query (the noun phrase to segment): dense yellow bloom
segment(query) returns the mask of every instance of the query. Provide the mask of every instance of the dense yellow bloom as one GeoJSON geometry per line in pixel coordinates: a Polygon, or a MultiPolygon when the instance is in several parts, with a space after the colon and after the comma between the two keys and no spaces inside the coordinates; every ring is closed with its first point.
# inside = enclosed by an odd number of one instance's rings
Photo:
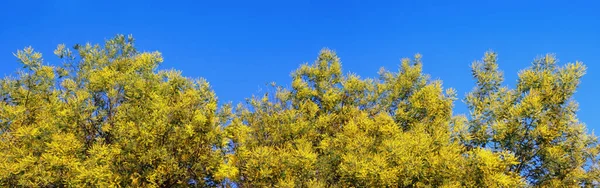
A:
{"type": "Polygon", "coordinates": [[[254,98],[250,100],[248,108],[240,107],[234,123],[226,128],[234,143],[234,161],[240,173],[234,178],[238,186],[244,187],[293,185],[303,187],[323,186],[344,187],[423,186],[446,187],[463,187],[499,186],[510,187],[524,185],[522,178],[508,169],[516,161],[510,153],[496,153],[483,148],[468,152],[461,142],[460,134],[453,134],[452,126],[464,124],[452,116],[454,90],[444,93],[440,81],[430,81],[421,73],[422,67],[419,54],[414,60],[404,59],[398,74],[382,70],[380,79],[362,79],[353,74],[343,75],[339,59],[331,50],[323,50],[314,64],[301,66],[292,76],[292,90],[287,90],[278,86],[276,94],[268,93],[262,98],[254,98]]]}
{"type": "Polygon", "coordinates": [[[556,66],[556,59],[552,54],[536,59],[529,68],[520,72],[517,87],[513,89],[501,86],[503,79],[502,73],[498,69],[495,52],[487,52],[482,62],[474,62],[473,67],[473,74],[477,82],[477,87],[467,97],[467,102],[472,112],[472,118],[470,122],[470,139],[467,146],[477,148],[489,148],[494,151],[511,152],[516,158],[516,162],[510,166],[510,171],[520,175],[526,180],[529,185],[557,187],[568,186],[587,186],[598,185],[598,176],[596,160],[599,152],[596,138],[588,134],[583,124],[576,119],[577,104],[572,98],[580,79],[585,73],[585,67],[581,62],[570,63],[563,67],[556,66]]]}
{"type": "Polygon", "coordinates": [[[378,78],[363,78],[354,74],[344,74],[340,60],[332,50],[323,49],[314,63],[301,65],[292,75],[291,88],[272,85],[275,91],[251,98],[234,108],[229,104],[218,106],[217,97],[206,80],[185,78],[177,70],[157,70],[163,60],[160,52],[137,52],[131,36],[119,35],[102,45],[76,45],[73,51],[60,44],[54,52],[64,63],[58,67],[44,64],[41,54],[29,47],[15,53],[23,67],[15,76],[0,80],[0,186],[5,187],[260,187],[525,187],[532,186],[553,187],[598,186],[600,175],[597,162],[599,151],[596,139],[576,117],[577,105],[572,97],[586,68],[580,62],[558,66],[553,55],[548,55],[535,60],[531,67],[520,72],[517,85],[513,88],[502,86],[503,77],[493,52],[486,53],[483,61],[473,63],[472,72],[477,85],[465,100],[470,109],[470,115],[453,115],[453,109],[457,91],[443,88],[441,80],[432,80],[422,72],[421,55],[403,59],[397,72],[381,70],[378,78]]]}
{"type": "Polygon", "coordinates": [[[5,185],[82,187],[86,186],[109,187],[132,186],[157,187],[172,186],[186,186],[191,179],[201,185],[215,185],[221,181],[213,177],[222,162],[224,141],[220,127],[225,118],[220,117],[216,107],[216,97],[205,81],[185,79],[176,71],[156,71],[157,66],[162,60],[160,53],[141,53],[134,50],[132,37],[118,36],[104,46],[94,45],[75,46],[79,58],[61,44],[54,53],[64,60],[64,65],[58,68],[44,65],[40,54],[28,48],[16,54],[24,67],[17,77],[3,80],[0,96],[5,99],[0,104],[0,120],[2,131],[0,137],[0,184],[5,185]]]}

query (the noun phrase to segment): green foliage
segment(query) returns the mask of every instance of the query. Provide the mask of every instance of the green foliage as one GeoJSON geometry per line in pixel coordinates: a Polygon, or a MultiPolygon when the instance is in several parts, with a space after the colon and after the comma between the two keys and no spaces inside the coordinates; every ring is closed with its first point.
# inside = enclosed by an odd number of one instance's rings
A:
{"type": "Polygon", "coordinates": [[[473,67],[473,74],[477,81],[477,87],[468,95],[466,100],[472,112],[473,117],[469,123],[471,132],[469,146],[474,147],[483,147],[490,148],[494,151],[506,151],[514,154],[518,162],[510,167],[511,172],[520,174],[530,185],[555,187],[560,186],[575,186],[584,185],[589,186],[598,183],[598,175],[596,167],[599,150],[596,138],[586,133],[585,126],[576,118],[577,104],[572,98],[581,78],[585,72],[585,67],[581,62],[570,63],[563,67],[556,66],[557,61],[553,55],[547,55],[537,59],[533,62],[531,67],[520,72],[517,86],[514,90],[500,86],[503,78],[496,62],[496,54],[492,52],[487,52],[483,62],[474,62],[473,67]]]}
{"type": "Polygon", "coordinates": [[[588,134],[583,123],[576,119],[577,104],[572,97],[586,68],[579,62],[560,67],[552,54],[536,59],[531,67],[520,72],[517,86],[513,89],[502,85],[503,77],[493,52],[487,52],[482,62],[473,62],[472,71],[477,85],[465,100],[470,109],[469,116],[452,114],[457,95],[454,89],[443,89],[441,81],[429,79],[422,71],[421,55],[402,60],[397,73],[381,69],[378,79],[364,78],[343,72],[341,61],[332,50],[323,49],[314,63],[303,65],[292,73],[291,88],[285,88],[273,83],[273,90],[252,98],[234,108],[229,105],[218,106],[216,96],[206,80],[184,78],[178,70],[157,70],[162,58],[159,52],[137,52],[131,36],[119,35],[102,45],[76,45],[72,50],[60,44],[54,52],[62,61],[62,65],[53,66],[45,64],[41,54],[29,47],[14,54],[23,66],[14,77],[8,77],[0,81],[0,183],[2,187],[209,187],[221,186],[256,187],[520,187],[535,186],[552,187],[597,186],[600,175],[597,161],[599,150],[595,136],[588,134]]]}

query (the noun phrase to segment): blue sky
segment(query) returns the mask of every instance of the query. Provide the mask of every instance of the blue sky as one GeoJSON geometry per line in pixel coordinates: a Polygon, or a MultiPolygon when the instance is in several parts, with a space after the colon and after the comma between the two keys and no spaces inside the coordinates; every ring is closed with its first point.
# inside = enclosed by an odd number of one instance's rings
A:
{"type": "MultiPolygon", "coordinates": [[[[528,67],[535,56],[554,52],[562,63],[582,61],[588,66],[588,73],[583,79],[575,99],[580,102],[579,118],[591,129],[600,129],[600,121],[595,110],[600,104],[596,96],[600,91],[594,82],[600,81],[600,24],[599,2],[591,1],[379,1],[225,1],[80,1],[76,0],[18,1],[7,1],[0,2],[0,74],[6,75],[14,72],[18,66],[12,53],[29,45],[43,53],[50,64],[58,61],[51,53],[58,43],[64,43],[68,46],[87,42],[98,43],[117,34],[133,34],[137,41],[136,46],[143,51],[162,51],[165,61],[160,67],[182,70],[184,75],[191,77],[204,77],[210,82],[221,101],[240,102],[266,88],[267,83],[274,81],[282,85],[290,85],[289,74],[302,63],[313,61],[321,48],[327,47],[336,51],[341,58],[345,72],[353,72],[365,77],[375,77],[380,67],[396,70],[401,58],[423,53],[424,71],[433,78],[443,80],[445,87],[453,87],[463,96],[474,86],[469,67],[472,61],[480,59],[486,50],[491,49],[499,53],[499,63],[504,72],[507,85],[514,85],[519,70],[528,67]]],[[[457,101],[456,113],[467,113],[466,108],[461,101],[457,101]]]]}

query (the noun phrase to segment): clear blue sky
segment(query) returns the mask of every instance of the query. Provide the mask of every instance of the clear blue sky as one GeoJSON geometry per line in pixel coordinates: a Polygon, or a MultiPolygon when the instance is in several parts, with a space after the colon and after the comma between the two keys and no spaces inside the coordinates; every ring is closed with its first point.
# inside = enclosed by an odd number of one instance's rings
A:
{"type": "MultiPolygon", "coordinates": [[[[506,84],[514,85],[518,70],[526,68],[535,57],[547,53],[555,53],[563,63],[579,60],[587,64],[588,71],[575,97],[580,103],[579,117],[592,129],[600,129],[598,88],[595,81],[600,81],[600,3],[593,1],[362,1],[190,1],[95,1],[65,0],[27,1],[8,0],[0,2],[0,74],[5,75],[14,72],[18,65],[11,53],[30,45],[44,54],[50,64],[58,61],[51,53],[58,43],[64,43],[70,46],[77,43],[100,42],[117,34],[134,34],[139,49],[162,52],[165,60],[161,67],[183,70],[184,76],[203,77],[209,80],[221,101],[239,102],[266,87],[266,83],[273,81],[283,85],[290,85],[289,73],[304,62],[312,62],[321,48],[328,47],[337,51],[343,62],[345,72],[353,72],[365,77],[375,77],[380,66],[396,70],[402,57],[409,57],[416,53],[423,53],[424,70],[433,77],[444,81],[444,86],[456,88],[463,97],[474,85],[469,68],[471,62],[480,58],[489,48],[499,53],[499,62],[506,75],[506,84]]],[[[457,101],[456,113],[467,113],[462,101],[457,101]]]]}

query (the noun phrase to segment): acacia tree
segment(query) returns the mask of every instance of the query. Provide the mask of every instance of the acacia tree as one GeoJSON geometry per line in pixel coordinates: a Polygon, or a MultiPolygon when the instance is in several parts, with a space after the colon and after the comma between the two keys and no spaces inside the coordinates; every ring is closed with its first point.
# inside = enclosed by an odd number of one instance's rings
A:
{"type": "Polygon", "coordinates": [[[404,59],[398,74],[382,70],[379,79],[363,79],[353,74],[343,75],[339,58],[331,50],[323,50],[314,64],[302,66],[292,74],[292,90],[277,87],[276,92],[266,94],[261,98],[250,98],[248,107],[239,106],[237,115],[227,130],[233,141],[234,155],[229,162],[238,170],[230,174],[240,187],[272,186],[293,187],[320,187],[331,186],[338,187],[359,186],[363,187],[396,186],[515,186],[522,185],[522,179],[516,174],[507,170],[515,160],[509,153],[493,153],[486,148],[465,152],[459,138],[464,129],[464,119],[452,117],[454,90],[444,92],[439,81],[429,81],[427,76],[421,73],[422,65],[419,54],[414,60],[404,59]]]}
{"type": "Polygon", "coordinates": [[[467,96],[466,101],[471,111],[469,147],[484,148],[490,148],[494,151],[505,151],[513,153],[517,159],[517,163],[511,166],[510,170],[523,176],[530,185],[555,187],[568,186],[591,186],[598,183],[598,177],[597,160],[599,152],[596,137],[587,133],[584,124],[578,121],[576,114],[578,108],[573,96],[586,69],[582,62],[570,63],[562,67],[558,66],[556,59],[552,54],[536,59],[529,68],[520,72],[516,89],[502,88],[503,74],[498,70],[497,55],[493,52],[489,52],[484,55],[483,62],[474,62],[471,70],[478,86],[467,96]]]}
{"type": "Polygon", "coordinates": [[[0,95],[3,99],[0,104],[0,184],[4,186],[67,186],[71,187],[94,186],[104,187],[123,186],[163,187],[184,186],[189,182],[199,185],[214,185],[220,182],[213,177],[222,162],[222,146],[226,143],[221,134],[222,117],[218,114],[216,97],[205,80],[192,80],[182,77],[178,71],[157,71],[157,67],[162,60],[160,53],[137,52],[134,47],[133,38],[119,35],[102,45],[75,45],[75,53],[61,44],[54,53],[65,62],[63,66],[50,66],[43,63],[42,56],[29,47],[15,54],[24,68],[16,78],[2,79],[0,95]]]}
{"type": "Polygon", "coordinates": [[[502,87],[503,78],[493,52],[486,53],[483,62],[474,62],[472,70],[478,86],[465,98],[471,114],[453,116],[453,105],[456,95],[453,89],[444,90],[440,80],[431,80],[422,71],[421,55],[402,60],[398,72],[381,70],[378,79],[365,79],[353,74],[343,74],[340,60],[332,50],[322,50],[314,64],[305,64],[292,73],[291,89],[272,84],[275,90],[250,99],[233,110],[229,105],[217,107],[217,98],[206,81],[189,79],[174,70],[160,71],[156,68],[163,61],[159,52],[138,52],[134,47],[133,38],[119,35],[102,45],[75,45],[74,51],[60,44],[54,53],[64,62],[59,67],[45,64],[41,55],[29,47],[15,54],[23,67],[15,76],[0,80],[0,185],[9,187],[210,187],[234,185],[238,187],[504,187],[545,186],[553,187],[597,186],[600,175],[597,160],[600,149],[595,138],[576,117],[577,106],[572,97],[586,68],[580,63],[557,66],[555,56],[548,55],[534,61],[533,65],[520,73],[517,88],[502,87]]]}

